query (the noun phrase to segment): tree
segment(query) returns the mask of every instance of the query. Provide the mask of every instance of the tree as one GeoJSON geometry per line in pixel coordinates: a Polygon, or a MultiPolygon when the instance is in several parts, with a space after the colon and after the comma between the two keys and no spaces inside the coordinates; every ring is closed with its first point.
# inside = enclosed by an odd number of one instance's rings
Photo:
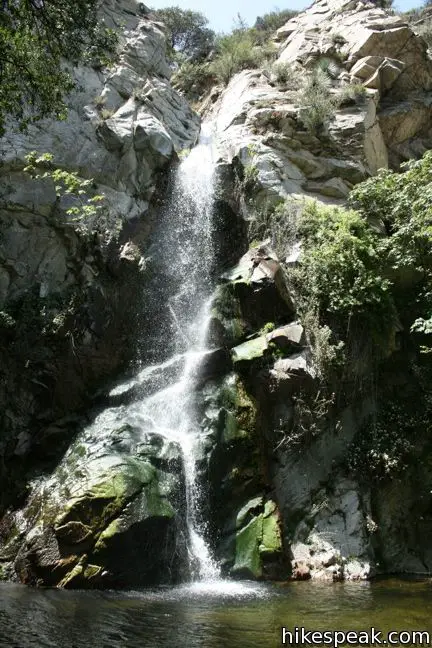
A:
{"type": "Polygon", "coordinates": [[[254,25],[255,29],[268,33],[272,33],[281,27],[292,18],[298,15],[298,11],[288,9],[282,10],[276,9],[262,16],[258,16],[254,25]]]}
{"type": "Polygon", "coordinates": [[[18,121],[20,129],[24,130],[29,123],[53,114],[58,118],[64,117],[66,112],[64,97],[74,88],[74,81],[64,61],[75,64],[83,60],[94,63],[97,52],[113,52],[116,44],[116,35],[98,22],[97,11],[97,0],[8,0],[2,0],[0,8],[0,136],[4,134],[6,117],[10,116],[18,121]]]}
{"type": "Polygon", "coordinates": [[[209,21],[202,13],[190,10],[184,10],[176,6],[165,8],[154,11],[153,14],[157,19],[164,23],[167,29],[168,43],[169,52],[173,57],[176,52],[184,55],[187,59],[196,61],[201,60],[207,56],[211,49],[214,41],[214,32],[207,27],[209,21]]]}

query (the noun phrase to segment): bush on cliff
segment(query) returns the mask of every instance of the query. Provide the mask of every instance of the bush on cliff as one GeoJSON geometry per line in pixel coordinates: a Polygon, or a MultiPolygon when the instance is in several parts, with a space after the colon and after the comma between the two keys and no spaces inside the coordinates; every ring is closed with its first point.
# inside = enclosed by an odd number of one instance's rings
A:
{"type": "Polygon", "coordinates": [[[371,178],[354,188],[350,195],[350,204],[366,217],[380,219],[384,226],[387,236],[382,239],[380,252],[393,278],[396,303],[405,325],[411,326],[412,330],[427,334],[432,331],[432,152],[428,151],[421,160],[408,162],[402,165],[402,174],[387,170],[381,170],[377,177],[371,178]]]}
{"type": "Polygon", "coordinates": [[[287,201],[265,216],[263,236],[270,235],[277,244],[278,252],[284,257],[296,239],[302,241],[302,254],[296,268],[289,271],[302,316],[315,313],[321,325],[329,323],[339,339],[346,340],[355,333],[363,332],[378,350],[400,317],[405,330],[427,335],[432,333],[432,152],[427,152],[421,160],[406,162],[401,173],[385,170],[356,186],[349,196],[349,209],[329,207],[314,201],[293,204],[287,201]]]}
{"type": "Polygon", "coordinates": [[[212,65],[212,70],[216,77],[222,82],[227,84],[232,76],[236,73],[244,69],[257,68],[266,60],[272,57],[276,50],[270,46],[266,45],[259,41],[256,30],[241,25],[230,34],[222,36],[216,41],[216,55],[212,65]]]}
{"type": "Polygon", "coordinates": [[[389,326],[394,317],[394,306],[390,288],[390,281],[386,278],[381,239],[358,212],[320,205],[316,202],[309,200],[299,218],[297,235],[303,241],[304,251],[299,267],[293,275],[303,313],[316,309],[321,319],[330,315],[333,325],[337,327],[341,336],[347,337],[350,326],[366,327],[372,336],[381,336],[389,326]]]}
{"type": "Polygon", "coordinates": [[[280,10],[276,9],[257,18],[254,27],[254,29],[263,33],[268,37],[270,36],[287,22],[298,15],[299,11],[288,9],[280,10]]]}

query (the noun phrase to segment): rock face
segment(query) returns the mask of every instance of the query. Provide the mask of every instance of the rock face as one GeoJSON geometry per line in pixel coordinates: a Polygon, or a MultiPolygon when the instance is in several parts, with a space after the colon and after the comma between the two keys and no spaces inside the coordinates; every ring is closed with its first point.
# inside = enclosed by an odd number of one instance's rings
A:
{"type": "Polygon", "coordinates": [[[134,351],[136,317],[146,309],[141,297],[145,273],[146,238],[152,227],[156,185],[162,192],[163,179],[176,152],[195,143],[199,129],[199,118],[169,83],[170,70],[165,57],[165,39],[161,25],[142,15],[142,4],[131,0],[106,0],[101,11],[107,25],[119,31],[120,44],[117,62],[109,69],[82,67],[74,70],[78,89],[69,99],[69,112],[66,121],[43,120],[23,134],[12,130],[2,139],[0,215],[0,389],[1,425],[0,512],[18,495],[25,495],[26,474],[38,464],[47,467],[64,452],[79,420],[77,415],[99,386],[126,365],[134,351]],[[57,197],[52,180],[34,180],[24,171],[26,154],[32,151],[52,153],[54,166],[94,180],[92,191],[105,194],[107,210],[102,219],[79,223],[71,222],[65,211],[72,205],[63,197],[57,197]]]}
{"type": "MultiPolygon", "coordinates": [[[[214,296],[208,336],[210,348],[196,376],[196,401],[202,433],[197,466],[202,516],[209,521],[208,534],[224,574],[240,578],[356,580],[387,572],[428,572],[432,569],[430,495],[432,491],[431,448],[427,436],[417,433],[411,444],[418,465],[405,466],[397,479],[370,479],[362,444],[377,406],[349,379],[341,396],[323,392],[309,339],[288,288],[285,269],[299,262],[301,243],[281,263],[269,242],[248,241],[248,224],[288,197],[313,197],[326,203],[343,204],[352,187],[379,169],[419,155],[431,145],[432,68],[425,44],[402,19],[368,2],[321,0],[277,31],[278,65],[288,65],[288,79],[282,83],[271,69],[239,72],[207,112],[216,125],[219,153],[215,207],[218,220],[215,267],[225,267],[214,296]],[[298,92],[320,60],[330,69],[327,91],[333,110],[316,129],[307,128],[298,92]]],[[[0,575],[27,583],[72,587],[120,587],[177,582],[187,575],[188,563],[184,469],[179,446],[124,422],[125,407],[139,395],[153,394],[181,370],[179,357],[112,390],[100,411],[81,416],[94,390],[123,367],[136,337],[133,316],[146,314],[140,287],[146,280],[146,241],[155,216],[155,203],[164,191],[162,175],[177,152],[194,144],[200,120],[170,85],[162,27],[141,14],[140,3],[109,0],[102,7],[107,25],[124,30],[118,63],[110,70],[76,69],[82,90],[71,97],[69,118],[63,123],[42,122],[26,136],[11,133],[5,138],[0,233],[0,408],[2,412],[0,494],[0,575]],[[93,239],[67,220],[65,202],[58,199],[50,182],[33,181],[24,171],[26,152],[54,152],[57,166],[94,178],[96,190],[106,193],[109,208],[105,225],[93,239]],[[121,237],[110,236],[121,224],[121,237]]],[[[414,402],[417,383],[410,351],[393,351],[382,386],[414,402]]],[[[395,460],[382,446],[371,459],[388,464],[395,460]]],[[[155,304],[155,318],[164,309],[155,304]]]]}
{"type": "Polygon", "coordinates": [[[277,82],[270,69],[242,72],[234,77],[210,110],[220,136],[221,157],[228,161],[238,161],[246,173],[255,172],[255,199],[260,209],[290,195],[308,195],[326,202],[343,201],[354,184],[388,165],[396,167],[404,160],[420,155],[431,146],[431,111],[432,65],[425,43],[402,18],[372,4],[347,0],[320,0],[277,31],[275,41],[279,48],[278,65],[289,65],[286,82],[277,82]],[[338,108],[333,109],[326,128],[317,133],[307,131],[302,122],[298,90],[307,74],[318,62],[324,60],[330,67],[332,80],[330,91],[334,97],[341,93],[346,93],[338,108]],[[347,89],[354,84],[362,84],[364,89],[360,95],[350,97],[347,89]]]}
{"type": "MultiPolygon", "coordinates": [[[[231,349],[232,373],[216,386],[206,425],[215,429],[215,445],[209,457],[211,488],[210,504],[217,550],[228,573],[258,577],[291,575],[297,579],[356,580],[391,571],[428,573],[432,563],[427,539],[430,529],[429,437],[417,431],[412,443],[411,462],[398,477],[377,479],[368,473],[368,461],[391,461],[397,442],[397,426],[386,450],[375,448],[372,459],[364,454],[354,470],[353,463],[371,420],[376,420],[376,400],[361,393],[355,385],[347,386],[348,400],[335,394],[339,404],[325,403],[306,335],[295,314],[295,305],[285,284],[284,272],[269,245],[252,247],[233,270],[225,273],[215,297],[211,333],[216,344],[223,344],[231,349]],[[264,512],[275,505],[279,541],[267,564],[260,539],[264,512]],[[414,513],[413,492],[419,490],[419,509],[414,513]],[[306,418],[299,434],[294,432],[300,415],[306,418]],[[320,414],[320,400],[330,414],[320,414]],[[307,414],[312,403],[315,416],[307,414]]],[[[288,79],[279,82],[272,68],[239,72],[204,111],[216,124],[221,166],[227,179],[229,167],[238,180],[242,206],[254,238],[254,219],[287,198],[313,197],[325,203],[343,204],[351,188],[384,166],[398,169],[401,162],[422,155],[431,145],[432,62],[425,43],[402,18],[369,2],[320,0],[279,29],[274,40],[279,49],[278,66],[286,65],[288,79]],[[304,125],[298,89],[321,61],[329,72],[328,93],[334,100],[332,112],[315,132],[304,125]],[[351,89],[361,86],[361,93],[349,95],[351,89]]],[[[408,356],[401,350],[393,352],[380,390],[394,400],[408,403],[420,386],[408,366],[408,356]]],[[[301,254],[301,244],[284,258],[285,266],[294,266],[301,254]]]]}

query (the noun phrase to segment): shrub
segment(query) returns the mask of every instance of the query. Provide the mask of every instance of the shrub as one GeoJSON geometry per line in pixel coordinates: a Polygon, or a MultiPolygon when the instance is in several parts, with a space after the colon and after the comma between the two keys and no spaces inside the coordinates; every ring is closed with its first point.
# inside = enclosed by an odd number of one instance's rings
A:
{"type": "Polygon", "coordinates": [[[101,117],[102,120],[106,120],[110,118],[114,115],[114,110],[110,109],[103,108],[100,113],[101,117]]]}
{"type": "Polygon", "coordinates": [[[260,329],[259,333],[260,335],[264,335],[269,333],[275,330],[276,326],[274,322],[268,322],[260,329]]]}
{"type": "Polygon", "coordinates": [[[235,31],[230,35],[220,37],[217,43],[217,54],[215,59],[210,66],[210,71],[222,82],[226,84],[235,73],[244,69],[259,67],[263,60],[263,53],[261,49],[256,46],[252,35],[248,29],[240,29],[235,31]]]}
{"type": "Polygon", "coordinates": [[[313,133],[318,133],[326,124],[334,114],[339,103],[338,98],[332,95],[330,90],[331,86],[331,81],[327,73],[320,68],[313,69],[313,71],[304,88],[298,95],[298,102],[300,105],[299,117],[307,129],[313,133]]]}
{"type": "Polygon", "coordinates": [[[257,17],[254,27],[256,30],[264,33],[268,36],[275,32],[287,22],[298,15],[298,11],[287,9],[283,10],[275,10],[261,16],[257,17]]]}
{"type": "MultiPolygon", "coordinates": [[[[382,240],[381,246],[386,265],[398,276],[412,276],[410,291],[405,284],[396,294],[397,305],[407,327],[412,327],[417,319],[427,322],[432,314],[432,261],[431,257],[432,229],[432,151],[428,151],[421,160],[408,162],[402,165],[402,174],[387,170],[381,170],[377,177],[367,180],[356,187],[350,194],[350,204],[366,216],[372,215],[376,218],[381,219],[389,236],[382,240]]],[[[413,330],[426,334],[430,331],[427,326],[421,331],[416,324],[413,330]]]]}
{"type": "Polygon", "coordinates": [[[209,64],[201,63],[193,63],[189,61],[185,61],[173,76],[171,81],[174,87],[183,93],[189,100],[196,100],[202,95],[214,79],[214,76],[210,70],[209,64]]]}
{"type": "Polygon", "coordinates": [[[353,83],[345,86],[341,88],[340,94],[340,98],[341,102],[351,101],[358,102],[364,100],[367,94],[367,91],[364,85],[360,83],[353,83]]]}
{"type": "Polygon", "coordinates": [[[319,56],[316,62],[315,66],[315,70],[319,70],[323,72],[325,76],[329,77],[331,79],[336,79],[339,75],[341,71],[340,65],[340,61],[336,61],[335,57],[319,56]]]}
{"type": "Polygon", "coordinates": [[[366,221],[359,213],[339,208],[323,206],[314,201],[308,201],[298,221],[298,235],[304,244],[304,251],[300,265],[299,276],[302,294],[301,298],[310,311],[310,304],[317,304],[320,312],[334,313],[346,321],[353,317],[359,317],[370,326],[371,331],[379,332],[394,316],[393,303],[389,291],[390,283],[383,275],[383,264],[380,255],[380,240],[366,221]]]}
{"type": "Polygon", "coordinates": [[[333,45],[338,46],[342,46],[347,43],[347,41],[344,36],[338,33],[334,33],[336,34],[332,34],[331,38],[333,45]]]}
{"type": "Polygon", "coordinates": [[[380,413],[375,418],[371,418],[356,435],[349,448],[348,459],[348,468],[362,481],[393,479],[408,468],[413,459],[416,438],[420,431],[422,436],[427,437],[431,431],[430,407],[427,402],[422,398],[422,394],[418,394],[415,399],[417,407],[410,403],[396,403],[392,401],[385,403],[380,413]]]}
{"type": "Polygon", "coordinates": [[[265,239],[270,239],[271,246],[275,251],[279,258],[283,260],[287,255],[291,247],[295,242],[297,233],[297,220],[303,206],[303,201],[292,199],[288,199],[283,202],[275,206],[272,202],[263,205],[250,215],[249,221],[248,234],[249,240],[254,240],[261,241],[265,239]]]}
{"type": "Polygon", "coordinates": [[[272,66],[272,70],[276,83],[283,85],[285,89],[298,90],[302,87],[303,83],[304,74],[290,64],[285,62],[277,62],[272,66]]]}
{"type": "Polygon", "coordinates": [[[95,97],[93,101],[95,106],[97,110],[101,110],[104,106],[106,102],[106,97],[104,97],[100,95],[99,95],[95,97]]]}

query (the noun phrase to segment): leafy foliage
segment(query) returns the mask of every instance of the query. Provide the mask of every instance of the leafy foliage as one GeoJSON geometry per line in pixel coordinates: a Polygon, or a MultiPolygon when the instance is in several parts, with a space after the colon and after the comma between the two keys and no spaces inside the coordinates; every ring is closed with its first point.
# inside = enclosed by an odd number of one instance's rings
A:
{"type": "Polygon", "coordinates": [[[61,119],[65,117],[66,111],[63,97],[73,89],[74,83],[69,72],[62,63],[63,58],[75,64],[81,60],[101,64],[107,61],[104,52],[115,52],[116,38],[114,33],[97,22],[97,0],[77,0],[72,3],[62,0],[4,0],[0,8],[0,81],[2,91],[0,97],[0,135],[4,133],[5,120],[8,115],[18,120],[20,128],[24,130],[28,124],[51,114],[61,119]]]}
{"type": "Polygon", "coordinates": [[[208,19],[200,12],[189,10],[184,10],[177,6],[173,6],[153,11],[154,17],[164,23],[167,30],[169,54],[173,57],[178,53],[182,55],[188,60],[199,61],[206,57],[209,53],[212,47],[214,39],[214,32],[207,27],[208,23],[208,19]]]}
{"type": "Polygon", "coordinates": [[[255,68],[260,66],[269,54],[268,50],[263,50],[257,42],[253,31],[243,27],[236,29],[230,34],[219,37],[216,42],[216,56],[211,65],[211,70],[220,81],[226,84],[234,74],[244,69],[255,68]]]}
{"type": "Polygon", "coordinates": [[[287,9],[282,10],[274,10],[262,16],[257,17],[254,27],[257,30],[265,33],[271,35],[291,19],[298,15],[298,11],[287,9]]]}
{"type": "Polygon", "coordinates": [[[93,194],[94,179],[83,179],[76,173],[53,167],[53,154],[45,153],[40,155],[34,150],[26,156],[27,166],[23,169],[33,177],[43,179],[49,178],[54,182],[57,199],[66,198],[71,205],[65,211],[72,222],[76,222],[83,233],[100,230],[103,223],[106,209],[105,196],[101,194],[93,194]]]}
{"type": "Polygon", "coordinates": [[[171,80],[174,87],[182,92],[188,99],[193,101],[199,99],[200,97],[214,81],[215,77],[211,70],[209,63],[203,62],[194,63],[190,61],[185,61],[174,75],[171,80]]]}
{"type": "Polygon", "coordinates": [[[350,203],[362,214],[382,221],[388,234],[381,242],[381,253],[387,265],[394,271],[395,277],[412,277],[411,281],[413,294],[407,305],[407,289],[404,285],[403,295],[398,301],[399,310],[413,325],[413,330],[428,334],[430,330],[428,323],[432,317],[432,265],[431,261],[432,227],[432,152],[428,151],[421,160],[408,162],[402,165],[404,173],[396,173],[389,170],[381,170],[376,178],[372,178],[358,185],[350,194],[350,203]]]}
{"type": "Polygon", "coordinates": [[[226,85],[234,74],[245,69],[256,68],[274,59],[277,53],[276,47],[270,42],[270,37],[274,31],[296,13],[289,10],[272,12],[258,19],[254,28],[249,28],[239,15],[235,26],[230,34],[222,34],[217,37],[206,27],[208,20],[200,13],[181,10],[178,6],[154,12],[156,16],[166,24],[170,40],[169,49],[172,57],[181,64],[173,80],[177,88],[192,100],[197,99],[215,79],[226,85]],[[211,61],[206,59],[211,51],[211,61]]]}
{"type": "Polygon", "coordinates": [[[304,72],[285,62],[276,62],[272,67],[272,73],[277,84],[284,86],[284,89],[293,90],[298,90],[303,87],[304,77],[304,72]]]}
{"type": "Polygon", "coordinates": [[[387,327],[393,316],[394,308],[390,290],[390,282],[384,275],[383,259],[381,255],[381,242],[378,236],[359,213],[338,208],[321,206],[313,201],[307,202],[298,224],[298,236],[304,243],[305,250],[299,270],[298,282],[302,285],[302,298],[309,305],[313,303],[319,305],[319,311],[336,314],[347,322],[354,317],[359,318],[370,327],[371,333],[387,327]]]}
{"type": "Polygon", "coordinates": [[[375,480],[394,479],[408,468],[412,463],[415,443],[419,436],[426,437],[431,433],[430,403],[426,400],[419,399],[416,409],[407,403],[387,402],[378,415],[368,420],[366,424],[356,435],[353,442],[350,446],[348,456],[348,465],[350,472],[354,472],[360,480],[375,480]]]}

